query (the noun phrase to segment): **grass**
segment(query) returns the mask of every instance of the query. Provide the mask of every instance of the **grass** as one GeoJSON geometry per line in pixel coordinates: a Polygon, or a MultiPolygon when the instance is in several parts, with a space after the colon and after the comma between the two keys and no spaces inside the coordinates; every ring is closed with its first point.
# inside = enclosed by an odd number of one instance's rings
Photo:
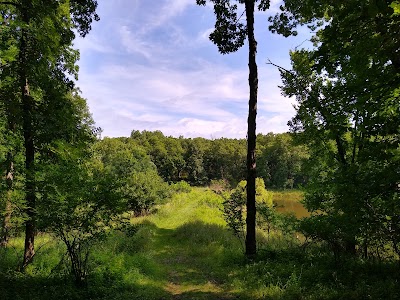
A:
{"type": "MultiPolygon", "coordinates": [[[[35,261],[24,274],[16,271],[23,245],[23,239],[14,239],[10,247],[0,250],[0,299],[74,299],[268,299],[400,299],[400,274],[398,266],[390,262],[384,263],[347,259],[342,264],[338,264],[326,249],[318,245],[303,246],[284,238],[281,234],[275,233],[266,238],[264,233],[259,232],[259,239],[264,235],[265,242],[256,259],[248,262],[244,257],[241,244],[227,228],[220,209],[223,201],[221,197],[206,189],[194,189],[188,193],[175,194],[169,202],[159,207],[154,215],[132,219],[132,224],[138,230],[113,233],[108,239],[94,245],[91,257],[91,274],[86,289],[77,289],[70,278],[66,275],[67,270],[59,262],[65,251],[62,245],[48,235],[40,235],[37,239],[37,245],[44,245],[37,253],[35,261]]],[[[292,197],[285,191],[286,196],[292,197]]]]}
{"type": "Polygon", "coordinates": [[[278,201],[276,202],[283,201],[287,201],[300,202],[304,197],[303,192],[298,190],[285,190],[283,191],[273,191],[273,201],[278,201]]]}

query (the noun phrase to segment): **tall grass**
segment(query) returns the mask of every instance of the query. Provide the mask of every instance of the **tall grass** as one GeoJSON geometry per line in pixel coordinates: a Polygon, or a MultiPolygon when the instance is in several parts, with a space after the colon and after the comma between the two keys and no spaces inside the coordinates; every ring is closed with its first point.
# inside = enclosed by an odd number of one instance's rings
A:
{"type": "MultiPolygon", "coordinates": [[[[85,289],[77,289],[67,275],[68,271],[61,262],[65,252],[63,245],[44,233],[37,238],[37,245],[44,245],[38,252],[34,262],[24,274],[17,271],[23,246],[23,239],[13,239],[10,247],[0,250],[0,299],[32,299],[36,300],[57,299],[245,299],[400,299],[400,273],[397,265],[391,262],[379,263],[349,259],[339,265],[325,248],[316,244],[286,243],[279,231],[267,236],[262,230],[258,230],[259,254],[255,260],[247,261],[244,257],[240,243],[227,228],[221,212],[222,197],[207,189],[194,188],[173,195],[168,203],[158,207],[155,214],[132,219],[131,226],[121,231],[115,231],[105,240],[94,245],[91,255],[89,286],[85,289]]],[[[300,198],[300,193],[274,193],[274,196],[283,197],[294,203],[300,198]]]]}
{"type": "Polygon", "coordinates": [[[283,191],[272,191],[273,195],[273,201],[289,201],[300,202],[302,199],[303,201],[304,196],[303,192],[299,190],[285,190],[283,191]]]}

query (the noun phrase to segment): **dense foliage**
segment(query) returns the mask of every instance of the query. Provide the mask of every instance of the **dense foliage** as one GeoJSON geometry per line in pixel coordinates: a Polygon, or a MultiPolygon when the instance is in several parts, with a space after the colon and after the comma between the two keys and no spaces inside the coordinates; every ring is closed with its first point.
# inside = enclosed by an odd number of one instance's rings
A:
{"type": "MultiPolygon", "coordinates": [[[[275,298],[280,299],[399,298],[397,265],[400,252],[400,1],[337,1],[285,0],[280,14],[270,18],[272,31],[288,36],[296,33],[296,26],[305,25],[315,32],[312,49],[297,49],[291,53],[292,70],[279,67],[283,80],[283,94],[297,99],[296,114],[289,123],[292,133],[255,135],[255,122],[257,95],[256,45],[253,29],[255,1],[211,0],[217,20],[210,38],[224,54],[238,50],[248,37],[250,60],[249,140],[169,137],[160,132],[133,130],[130,137],[100,139],[86,102],[76,88],[78,51],[71,46],[76,33],[84,36],[89,33],[92,21],[98,20],[96,0],[42,1],[12,0],[0,2],[0,164],[3,176],[0,182],[0,283],[3,297],[15,299],[42,299],[42,290],[51,289],[44,297],[53,298],[56,291],[70,299],[131,298],[166,299],[184,296],[188,298],[275,298]],[[240,260],[241,248],[234,235],[241,237],[249,224],[254,227],[253,245],[244,248],[253,261],[240,260]],[[187,286],[201,280],[207,273],[206,294],[199,295],[196,288],[176,294],[174,289],[185,279],[187,286]],[[64,283],[64,270],[73,276],[78,287],[86,286],[89,279],[96,283],[93,288],[77,290],[64,283]],[[288,202],[302,207],[301,215],[287,213],[288,202]],[[243,24],[236,10],[244,4],[247,21],[243,24]],[[43,242],[44,251],[37,255],[35,237],[43,242]],[[299,201],[303,193],[291,190],[305,186],[304,208],[299,201]],[[260,254],[254,258],[256,233],[260,254]],[[249,205],[249,190],[257,201],[249,205]],[[21,287],[35,287],[25,293],[21,287]],[[255,154],[259,159],[255,174],[255,154]],[[257,206],[257,224],[254,219],[257,206]]],[[[260,11],[267,10],[270,1],[258,1],[260,11]]],[[[206,1],[198,0],[196,4],[205,5],[206,1]]]]}
{"type": "MultiPolygon", "coordinates": [[[[133,130],[130,138],[144,148],[157,168],[159,174],[166,182],[176,182],[184,180],[195,186],[199,186],[212,183],[211,181],[220,180],[228,182],[233,187],[246,178],[245,166],[246,156],[246,139],[231,139],[223,138],[211,140],[200,138],[189,139],[181,137],[177,138],[164,136],[160,131],[150,132],[133,130]]],[[[307,148],[303,145],[297,145],[294,141],[292,135],[287,133],[281,134],[270,133],[266,135],[257,135],[258,176],[264,179],[266,186],[270,189],[298,188],[306,182],[307,177],[304,171],[304,166],[308,156],[307,148]]]]}
{"type": "Polygon", "coordinates": [[[79,52],[71,47],[77,33],[84,37],[90,30],[92,21],[100,19],[96,13],[97,2],[93,0],[77,1],[35,1],[18,0],[0,2],[1,23],[0,38],[2,42],[0,48],[0,121],[1,164],[5,177],[1,184],[1,246],[7,246],[10,238],[22,234],[23,225],[25,240],[22,270],[32,263],[35,253],[35,238],[38,231],[50,233],[61,239],[66,246],[72,271],[78,284],[85,283],[89,251],[91,242],[119,224],[121,213],[129,211],[136,215],[146,212],[168,195],[168,189],[157,173],[154,165],[139,146],[116,140],[96,141],[99,130],[95,126],[87,107],[86,100],[80,97],[75,85],[77,77],[79,52]]]}
{"type": "MultiPolygon", "coordinates": [[[[74,111],[68,98],[74,87],[73,77],[77,78],[77,69],[76,62],[79,56],[79,52],[71,47],[77,31],[82,37],[88,33],[92,20],[99,20],[95,10],[97,6],[97,2],[93,0],[77,1],[38,1],[17,0],[0,2],[0,13],[2,18],[0,38],[2,42],[0,55],[1,67],[1,102],[7,135],[20,138],[24,154],[24,166],[19,171],[24,177],[24,189],[25,245],[23,267],[27,266],[32,260],[35,254],[34,240],[36,228],[37,178],[37,170],[36,166],[39,155],[46,153],[49,146],[57,140],[63,140],[72,143],[80,120],[73,116],[74,111]]],[[[12,208],[11,197],[14,186],[14,156],[17,148],[8,150],[6,165],[7,189],[10,196],[6,203],[6,207],[12,208]]],[[[3,243],[7,242],[7,236],[3,237],[3,243]]],[[[7,211],[5,221],[11,213],[7,211]]]]}
{"type": "Polygon", "coordinates": [[[307,189],[305,205],[314,214],[302,223],[301,229],[307,236],[328,242],[335,253],[345,252],[355,254],[357,250],[366,257],[373,255],[384,255],[385,249],[390,246],[389,254],[393,251],[399,255],[400,235],[399,185],[400,181],[400,51],[398,2],[386,1],[349,1],[343,2],[286,0],[280,15],[273,18],[272,29],[287,36],[292,33],[297,24],[306,24],[317,32],[313,39],[315,48],[311,50],[301,49],[291,53],[292,71],[281,69],[284,84],[282,88],[285,95],[296,97],[298,104],[296,115],[289,124],[293,132],[301,134],[301,139],[308,144],[310,151],[309,170],[310,182],[307,189]]]}
{"type": "MultiPolygon", "coordinates": [[[[223,208],[224,215],[227,225],[239,239],[244,239],[245,225],[245,206],[247,198],[246,191],[246,187],[247,183],[244,179],[243,181],[239,182],[235,189],[232,190],[229,195],[225,195],[226,199],[223,203],[224,209],[223,208]]],[[[272,199],[272,193],[267,191],[265,188],[265,185],[263,179],[257,177],[256,182],[256,204],[259,208],[272,209],[273,204],[272,199]]]]}

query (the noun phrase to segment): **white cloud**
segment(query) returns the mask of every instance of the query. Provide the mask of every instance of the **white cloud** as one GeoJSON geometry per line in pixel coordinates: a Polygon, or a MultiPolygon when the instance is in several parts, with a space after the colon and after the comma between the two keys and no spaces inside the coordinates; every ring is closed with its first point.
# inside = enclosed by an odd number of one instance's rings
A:
{"type": "Polygon", "coordinates": [[[214,28],[208,28],[203,31],[199,32],[197,39],[196,39],[198,43],[210,43],[210,39],[209,38],[210,34],[214,31],[214,28]]]}
{"type": "Polygon", "coordinates": [[[280,12],[280,11],[279,7],[284,4],[282,0],[271,0],[270,3],[269,13],[274,14],[280,12]]]}
{"type": "MultiPolygon", "coordinates": [[[[194,35],[189,35],[186,26],[192,26],[192,23],[179,23],[179,17],[190,20],[191,16],[185,15],[190,11],[189,6],[195,5],[195,0],[161,0],[161,9],[145,1],[116,0],[114,12],[109,3],[103,7],[102,26],[96,26],[85,41],[77,43],[81,50],[83,59],[81,67],[79,86],[87,99],[97,125],[104,129],[103,136],[128,136],[132,130],[160,130],[168,135],[193,137],[197,136],[212,137],[245,137],[247,129],[248,80],[247,59],[247,51],[231,56],[223,56],[208,50],[214,46],[208,39],[212,24],[202,24],[194,35]],[[124,9],[124,3],[132,6],[132,17],[127,19],[127,13],[124,9]]],[[[261,64],[259,71],[260,78],[259,91],[258,132],[278,132],[287,131],[286,123],[294,113],[290,100],[283,98],[277,86],[280,82],[279,73],[261,64]]],[[[213,14],[212,10],[204,10],[204,14],[213,14]]]]}
{"type": "Polygon", "coordinates": [[[136,35],[130,30],[129,30],[128,26],[123,25],[119,30],[119,34],[121,39],[121,43],[124,47],[127,52],[131,53],[135,53],[143,55],[145,58],[150,59],[152,55],[150,47],[150,45],[143,40],[140,36],[136,35]]]}
{"type": "Polygon", "coordinates": [[[91,35],[86,36],[88,37],[82,38],[77,38],[74,43],[74,48],[79,49],[81,53],[95,52],[109,54],[115,53],[117,52],[115,48],[113,48],[110,44],[106,44],[98,37],[91,35]]]}
{"type": "MultiPolygon", "coordinates": [[[[136,65],[128,66],[113,66],[104,67],[96,75],[82,73],[81,87],[85,96],[89,98],[89,103],[99,126],[103,127],[105,135],[115,135],[107,126],[115,127],[119,122],[105,125],[104,120],[114,118],[125,122],[124,127],[128,128],[129,132],[134,129],[143,130],[160,130],[168,134],[174,135],[216,137],[222,136],[237,137],[245,137],[247,128],[246,124],[248,95],[247,78],[247,72],[234,70],[216,65],[212,68],[206,66],[201,70],[184,72],[180,70],[155,70],[150,67],[136,65]]],[[[272,89],[265,95],[265,88],[261,88],[259,102],[259,128],[277,132],[286,131],[286,123],[293,113],[290,101],[281,97],[278,89],[272,89]],[[270,120],[266,121],[266,115],[279,114],[270,120]]]]}
{"type": "Polygon", "coordinates": [[[285,117],[287,116],[281,115],[275,115],[277,116],[269,117],[263,116],[259,116],[257,120],[257,132],[267,134],[265,133],[274,132],[272,133],[286,132],[288,131],[287,122],[289,119],[285,117]]]}
{"type": "Polygon", "coordinates": [[[172,122],[162,128],[165,135],[179,136],[182,135],[186,137],[197,137],[201,136],[206,138],[210,138],[231,137],[229,138],[245,137],[246,135],[245,121],[241,119],[230,119],[229,122],[219,121],[211,121],[202,119],[194,118],[183,118],[174,123],[172,122]]]}
{"type": "Polygon", "coordinates": [[[172,20],[177,16],[183,13],[187,7],[191,5],[195,5],[194,0],[169,0],[157,1],[157,4],[152,3],[149,1],[141,0],[142,8],[135,11],[136,16],[132,14],[132,19],[140,15],[145,17],[145,21],[137,23],[138,27],[136,29],[140,35],[144,35],[148,34],[155,29],[164,26],[172,20]]]}

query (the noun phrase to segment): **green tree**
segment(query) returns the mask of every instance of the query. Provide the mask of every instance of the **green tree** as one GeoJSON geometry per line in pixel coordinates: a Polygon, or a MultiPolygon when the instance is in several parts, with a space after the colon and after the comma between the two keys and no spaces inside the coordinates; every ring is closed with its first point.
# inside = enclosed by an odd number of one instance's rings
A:
{"type": "Polygon", "coordinates": [[[185,169],[187,176],[187,181],[194,185],[204,185],[207,181],[206,172],[204,166],[204,154],[206,147],[206,140],[201,138],[197,138],[193,139],[186,139],[184,146],[185,152],[184,156],[185,162],[185,169]]]}
{"type": "Polygon", "coordinates": [[[17,154],[20,140],[17,135],[16,121],[16,117],[18,113],[18,103],[16,102],[17,96],[14,90],[18,89],[18,84],[16,80],[15,72],[9,66],[14,63],[17,57],[18,50],[16,46],[17,42],[15,34],[15,22],[13,22],[13,17],[12,10],[5,9],[0,11],[2,17],[0,35],[1,42],[0,49],[0,90],[1,108],[2,126],[2,135],[4,139],[4,148],[5,157],[2,157],[2,170],[5,170],[4,192],[4,202],[1,206],[2,217],[1,232],[1,238],[0,245],[6,246],[10,236],[12,208],[15,203],[13,198],[15,183],[15,157],[17,154]]]}
{"type": "Polygon", "coordinates": [[[168,186],[157,173],[156,167],[144,149],[131,139],[123,138],[107,138],[95,144],[95,150],[108,173],[114,176],[111,183],[115,188],[119,190],[120,196],[125,202],[125,210],[130,210],[136,215],[148,212],[154,205],[160,203],[168,196],[169,190],[168,186]]]}
{"type": "Polygon", "coordinates": [[[112,228],[118,224],[118,215],[126,209],[122,195],[114,183],[115,175],[106,168],[97,157],[92,155],[89,147],[82,148],[67,143],[59,142],[53,149],[53,158],[46,163],[42,162],[38,174],[38,184],[41,190],[42,197],[37,207],[39,228],[53,234],[63,242],[66,248],[72,273],[78,286],[85,285],[88,272],[88,265],[90,250],[94,243],[105,236],[112,228]]]}
{"type": "MultiPolygon", "coordinates": [[[[232,190],[231,194],[226,199],[223,204],[223,209],[224,217],[226,221],[228,226],[233,232],[241,241],[244,237],[245,227],[246,224],[243,218],[246,210],[247,196],[246,188],[247,182],[244,180],[237,184],[236,188],[232,190]]],[[[265,188],[264,182],[262,178],[256,178],[256,196],[257,206],[260,206],[265,209],[272,209],[273,204],[272,201],[272,193],[269,193],[265,188]]]]}
{"type": "Polygon", "coordinates": [[[161,176],[168,182],[179,182],[182,178],[182,173],[184,169],[185,165],[184,156],[183,139],[176,138],[172,137],[167,137],[165,142],[165,146],[167,153],[167,160],[165,164],[166,168],[161,176]]]}
{"type": "Polygon", "coordinates": [[[305,204],[315,215],[303,223],[303,230],[313,237],[334,243],[333,247],[353,253],[362,248],[364,255],[368,256],[368,247],[377,242],[392,244],[394,250],[399,254],[400,212],[398,207],[400,174],[399,170],[400,96],[400,17],[396,12],[396,1],[362,1],[352,0],[347,2],[286,0],[281,14],[272,19],[271,29],[287,36],[294,33],[297,25],[306,24],[318,33],[313,38],[315,50],[298,50],[291,53],[292,71],[281,69],[284,84],[283,91],[287,96],[296,96],[298,103],[297,113],[290,123],[293,132],[302,132],[302,139],[309,144],[312,166],[312,175],[306,196],[305,204]]]}
{"type": "Polygon", "coordinates": [[[134,129],[131,134],[131,138],[135,140],[140,145],[144,147],[151,158],[152,162],[156,165],[159,174],[166,182],[177,182],[181,180],[185,166],[183,143],[183,139],[179,139],[172,137],[166,137],[162,132],[158,131],[153,132],[145,131],[140,132],[134,129]]]}
{"type": "Polygon", "coordinates": [[[64,106],[64,110],[73,109],[75,118],[69,118],[59,133],[59,139],[49,138],[46,149],[42,149],[38,157],[37,178],[37,183],[41,199],[37,206],[39,229],[52,233],[62,241],[65,245],[72,273],[78,286],[86,285],[91,249],[95,243],[101,241],[108,233],[126,223],[122,214],[131,211],[137,214],[147,211],[165,198],[168,194],[168,185],[158,176],[155,166],[151,161],[144,149],[131,139],[125,138],[106,138],[100,141],[95,141],[98,130],[95,126],[86,106],[86,101],[74,92],[69,98],[71,105],[68,107],[64,106]]]}
{"type": "Polygon", "coordinates": [[[16,0],[14,1],[0,1],[0,8],[2,15],[6,15],[9,20],[6,25],[14,38],[17,51],[15,60],[7,66],[11,71],[5,73],[12,74],[15,81],[13,93],[10,94],[15,96],[18,112],[17,120],[21,129],[24,141],[25,163],[25,179],[26,213],[27,217],[25,235],[25,245],[23,267],[32,261],[34,254],[36,192],[35,167],[35,156],[38,145],[37,136],[38,131],[37,120],[42,111],[42,105],[52,101],[62,101],[59,96],[64,97],[74,84],[67,74],[76,76],[77,69],[75,65],[79,53],[70,47],[75,36],[74,29],[83,36],[88,33],[92,19],[99,19],[95,12],[97,2],[93,0],[79,1],[75,0],[65,1],[44,1],[16,0]]]}
{"type": "MultiPolygon", "coordinates": [[[[256,0],[240,0],[236,1],[222,0],[210,0],[213,4],[216,18],[215,29],[210,35],[210,40],[214,42],[222,54],[226,54],[234,52],[243,46],[244,42],[247,36],[249,48],[249,85],[250,91],[249,100],[248,123],[247,140],[248,144],[247,149],[247,216],[246,221],[247,225],[246,240],[246,256],[251,257],[256,254],[256,238],[255,234],[256,218],[255,196],[256,190],[255,182],[256,178],[256,159],[255,155],[256,149],[256,123],[257,105],[258,83],[258,72],[256,60],[257,44],[254,33],[254,13],[256,0]],[[241,22],[237,12],[238,6],[231,2],[236,2],[244,4],[246,19],[246,24],[241,22]]],[[[264,11],[268,9],[270,4],[270,0],[261,0],[257,9],[264,11]]],[[[197,5],[206,5],[206,0],[196,0],[197,5]]]]}
{"type": "Polygon", "coordinates": [[[208,179],[210,180],[221,179],[228,182],[233,186],[245,178],[246,168],[245,170],[246,160],[246,149],[245,140],[221,138],[220,139],[212,140],[209,147],[206,150],[204,154],[204,166],[206,170],[208,179]]]}
{"type": "Polygon", "coordinates": [[[268,143],[264,144],[261,137],[259,158],[258,163],[259,176],[263,178],[267,186],[278,189],[293,188],[305,183],[304,165],[308,157],[306,148],[302,145],[295,145],[291,134],[286,133],[282,134],[270,135],[272,138],[268,143]]]}

